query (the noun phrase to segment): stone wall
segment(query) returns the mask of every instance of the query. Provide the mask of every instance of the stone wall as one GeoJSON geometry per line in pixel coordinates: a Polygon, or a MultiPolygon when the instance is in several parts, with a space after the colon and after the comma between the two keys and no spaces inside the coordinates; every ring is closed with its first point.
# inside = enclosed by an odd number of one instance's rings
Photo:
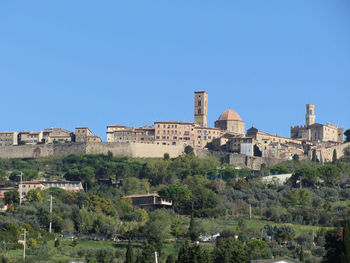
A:
{"type": "Polygon", "coordinates": [[[107,154],[109,151],[113,153],[114,156],[137,157],[142,158],[163,158],[165,153],[169,154],[172,159],[182,154],[184,150],[184,146],[160,145],[153,144],[133,143],[115,143],[98,142],[94,143],[87,143],[86,154],[107,154]]]}
{"type": "Polygon", "coordinates": [[[229,164],[235,167],[236,168],[246,168],[254,170],[260,170],[262,164],[264,164],[268,167],[284,161],[282,160],[273,158],[269,158],[250,156],[245,155],[241,154],[232,153],[218,152],[212,152],[214,156],[215,156],[220,160],[229,164]]]}
{"type": "MultiPolygon", "coordinates": [[[[329,147],[324,147],[316,148],[316,154],[318,158],[322,163],[331,162],[332,162],[333,156],[333,151],[336,150],[338,159],[344,156],[344,150],[346,147],[350,147],[350,143],[343,143],[345,144],[341,144],[329,147]]],[[[308,154],[310,160],[312,159],[312,155],[313,149],[311,149],[308,154]]]]}
{"type": "Polygon", "coordinates": [[[0,147],[0,158],[30,158],[56,156],[64,156],[72,154],[106,154],[110,151],[115,156],[137,157],[144,158],[163,158],[164,153],[169,153],[170,157],[173,158],[182,154],[184,150],[183,146],[156,145],[154,144],[130,143],[117,143],[95,142],[89,142],[85,143],[76,143],[54,144],[25,145],[19,146],[4,146],[0,147]]]}

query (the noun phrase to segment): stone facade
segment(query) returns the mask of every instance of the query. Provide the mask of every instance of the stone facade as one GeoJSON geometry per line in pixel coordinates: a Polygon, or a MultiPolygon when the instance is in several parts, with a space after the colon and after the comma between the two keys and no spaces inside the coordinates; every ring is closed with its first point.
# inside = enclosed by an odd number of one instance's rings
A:
{"type": "Polygon", "coordinates": [[[18,143],[18,133],[16,132],[10,132],[2,131],[4,132],[0,132],[0,146],[6,146],[17,145],[18,143]]]}
{"type": "Polygon", "coordinates": [[[146,126],[137,128],[131,127],[127,127],[123,126],[118,128],[114,128],[114,126],[107,126],[113,128],[108,131],[107,129],[107,132],[108,142],[117,142],[138,143],[142,143],[153,144],[155,140],[155,128],[152,126],[146,126]]]}
{"type": "Polygon", "coordinates": [[[292,126],[290,130],[291,132],[291,138],[295,139],[311,141],[316,142],[328,142],[343,143],[344,139],[344,129],[340,128],[333,124],[329,123],[325,125],[321,124],[315,122],[316,118],[313,104],[306,104],[305,126],[292,126]]]}
{"type": "Polygon", "coordinates": [[[188,145],[194,147],[195,127],[194,123],[187,122],[171,121],[159,121],[154,123],[155,131],[155,143],[159,145],[181,145],[186,146],[188,145]]]}
{"type": "Polygon", "coordinates": [[[68,130],[60,128],[49,128],[42,131],[43,137],[43,139],[42,139],[44,143],[63,143],[72,142],[74,137],[74,133],[68,130]]]}
{"type": "Polygon", "coordinates": [[[195,92],[194,111],[194,124],[201,127],[207,127],[207,107],[208,93],[204,91],[197,91],[195,92]]]}
{"type": "Polygon", "coordinates": [[[21,131],[18,135],[18,143],[20,144],[24,144],[33,145],[39,143],[41,143],[43,138],[43,134],[42,132],[26,131],[21,131]]]}
{"type": "Polygon", "coordinates": [[[75,142],[100,142],[102,141],[100,137],[96,136],[94,136],[88,127],[76,127],[75,134],[75,142]]]}

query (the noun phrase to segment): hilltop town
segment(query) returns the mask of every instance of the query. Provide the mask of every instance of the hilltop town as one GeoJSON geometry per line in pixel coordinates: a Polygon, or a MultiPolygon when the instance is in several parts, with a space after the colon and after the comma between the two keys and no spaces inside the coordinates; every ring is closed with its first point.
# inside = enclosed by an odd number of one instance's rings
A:
{"type": "MultiPolygon", "coordinates": [[[[207,123],[208,101],[208,93],[204,91],[194,91],[194,122],[172,121],[155,121],[152,126],[132,127],[116,124],[107,126],[107,142],[102,142],[101,138],[93,134],[88,127],[76,127],[75,132],[60,128],[51,128],[40,131],[0,131],[0,157],[7,158],[22,157],[39,157],[55,155],[62,156],[71,154],[88,153],[94,154],[111,152],[117,156],[142,157],[161,157],[167,152],[172,158],[181,155],[187,145],[194,148],[197,154],[204,154],[209,151],[221,157],[227,154],[230,163],[235,165],[235,160],[245,157],[255,159],[264,158],[263,162],[277,160],[290,160],[294,157],[302,159],[311,159],[314,154],[321,163],[331,161],[334,155],[341,157],[345,148],[349,145],[344,142],[344,129],[331,123],[321,124],[316,122],[315,105],[311,104],[306,104],[305,124],[300,126],[290,126],[290,138],[271,134],[252,126],[246,130],[245,123],[237,112],[231,109],[224,111],[215,122],[213,127],[209,127],[207,123]]],[[[249,167],[247,159],[244,164],[249,167]]]]}

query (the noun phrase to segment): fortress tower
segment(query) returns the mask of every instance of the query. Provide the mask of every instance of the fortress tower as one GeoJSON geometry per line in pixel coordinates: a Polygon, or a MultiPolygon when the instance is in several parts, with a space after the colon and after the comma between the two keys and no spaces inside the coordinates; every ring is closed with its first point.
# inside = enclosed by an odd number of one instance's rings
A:
{"type": "Polygon", "coordinates": [[[194,122],[195,124],[200,126],[201,127],[207,127],[207,103],[208,93],[204,91],[195,91],[194,119],[194,122]]]}
{"type": "Polygon", "coordinates": [[[306,127],[308,127],[313,124],[315,123],[315,119],[316,117],[314,113],[315,113],[314,110],[314,104],[306,104],[306,116],[305,114],[306,122],[306,127]]]}

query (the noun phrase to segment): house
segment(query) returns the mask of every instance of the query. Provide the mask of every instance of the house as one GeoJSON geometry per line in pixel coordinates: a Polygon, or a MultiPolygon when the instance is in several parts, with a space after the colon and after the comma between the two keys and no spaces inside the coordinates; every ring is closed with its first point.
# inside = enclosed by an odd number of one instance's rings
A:
{"type": "Polygon", "coordinates": [[[134,206],[137,206],[143,208],[149,208],[153,209],[160,208],[168,208],[172,206],[172,201],[169,201],[161,198],[158,194],[154,193],[152,194],[142,194],[130,195],[122,197],[122,199],[131,199],[134,206]]]}
{"type": "Polygon", "coordinates": [[[0,188],[0,199],[4,199],[5,197],[5,193],[11,191],[16,190],[16,188],[12,187],[4,187],[6,186],[0,188]]]}
{"type": "Polygon", "coordinates": [[[77,192],[83,190],[83,187],[81,182],[79,181],[63,181],[51,180],[49,181],[42,181],[40,182],[44,185],[45,189],[52,188],[54,187],[62,189],[66,191],[77,192]]]}

